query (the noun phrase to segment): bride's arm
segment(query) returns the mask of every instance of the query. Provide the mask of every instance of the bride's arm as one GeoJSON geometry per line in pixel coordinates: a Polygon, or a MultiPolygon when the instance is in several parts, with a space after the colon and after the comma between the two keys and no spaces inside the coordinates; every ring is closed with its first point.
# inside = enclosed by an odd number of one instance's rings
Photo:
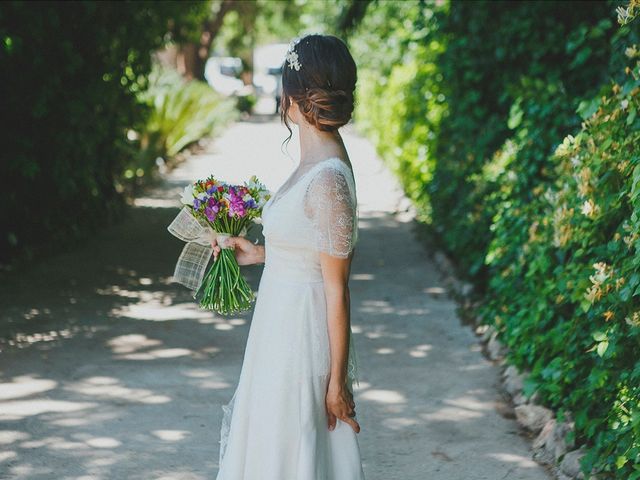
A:
{"type": "MultiPolygon", "coordinates": [[[[262,245],[258,245],[253,243],[244,237],[240,236],[230,237],[225,241],[225,245],[233,246],[235,250],[235,256],[239,265],[247,265],[264,263],[265,259],[265,247],[262,245]]],[[[218,258],[217,257],[220,252],[221,248],[217,241],[213,239],[212,243],[214,260],[218,258]]]]}
{"type": "Polygon", "coordinates": [[[320,258],[327,308],[327,319],[329,335],[331,362],[330,376],[326,398],[326,403],[330,429],[335,428],[336,418],[350,424],[357,433],[361,430],[357,421],[349,416],[354,413],[355,404],[352,395],[347,385],[347,368],[349,352],[350,318],[350,295],[348,283],[352,257],[340,258],[321,252],[320,258]]]}
{"type": "Polygon", "coordinates": [[[355,405],[347,376],[350,339],[350,294],[348,284],[356,231],[357,207],[355,192],[350,189],[346,174],[340,167],[322,169],[312,180],[304,197],[304,213],[311,223],[314,233],[311,247],[319,254],[326,300],[331,362],[330,375],[326,396],[326,405],[329,430],[335,428],[338,419],[350,425],[357,434],[361,429],[355,418],[355,405]]]}

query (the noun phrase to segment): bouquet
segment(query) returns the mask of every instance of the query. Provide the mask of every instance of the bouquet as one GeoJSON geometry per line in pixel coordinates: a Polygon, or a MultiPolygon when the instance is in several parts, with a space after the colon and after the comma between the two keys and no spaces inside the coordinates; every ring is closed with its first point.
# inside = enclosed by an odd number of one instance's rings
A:
{"type": "Polygon", "coordinates": [[[241,312],[249,309],[256,296],[241,273],[232,247],[225,246],[224,240],[230,236],[238,236],[246,234],[247,228],[261,217],[263,206],[270,197],[268,190],[255,176],[240,186],[217,180],[213,175],[195,182],[184,189],[181,199],[183,208],[168,228],[169,232],[187,243],[183,249],[174,272],[174,281],[182,284],[195,291],[193,298],[201,294],[200,307],[224,314],[241,312]],[[220,253],[205,275],[205,271],[213,252],[212,241],[215,237],[221,248],[220,253]]]}

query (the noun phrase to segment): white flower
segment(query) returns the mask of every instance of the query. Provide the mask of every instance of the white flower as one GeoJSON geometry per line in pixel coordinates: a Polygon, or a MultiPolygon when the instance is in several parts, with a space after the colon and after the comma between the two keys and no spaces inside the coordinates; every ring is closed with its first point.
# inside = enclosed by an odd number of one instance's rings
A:
{"type": "Polygon", "coordinates": [[[185,187],[182,194],[181,199],[181,203],[187,205],[192,205],[193,203],[194,198],[193,191],[193,185],[190,184],[185,187]]]}
{"type": "Polygon", "coordinates": [[[298,55],[297,53],[293,51],[289,51],[286,55],[286,59],[289,63],[289,67],[293,69],[294,67],[296,71],[300,70],[301,65],[298,60],[298,55]]]}
{"type": "Polygon", "coordinates": [[[589,277],[591,282],[595,285],[600,285],[606,281],[609,275],[604,271],[600,271],[595,274],[589,277]]]}
{"type": "Polygon", "coordinates": [[[581,212],[586,216],[591,218],[595,217],[598,211],[598,206],[591,199],[587,199],[584,203],[582,207],[581,212]]]}
{"type": "Polygon", "coordinates": [[[267,190],[266,189],[262,191],[261,191],[258,200],[257,198],[257,203],[259,208],[262,208],[267,202],[268,201],[267,196],[272,196],[273,194],[267,190]]]}
{"type": "Polygon", "coordinates": [[[630,316],[625,317],[625,322],[629,325],[635,327],[640,327],[640,311],[636,311],[630,316]]]}
{"type": "Polygon", "coordinates": [[[257,176],[253,174],[249,180],[244,182],[245,186],[250,189],[255,190],[261,191],[266,189],[265,185],[261,182],[259,181],[257,176]]]}
{"type": "Polygon", "coordinates": [[[572,166],[576,167],[580,165],[581,163],[580,157],[577,155],[573,155],[570,159],[572,166]]]}
{"type": "Polygon", "coordinates": [[[610,277],[611,271],[609,265],[604,262],[597,262],[593,264],[593,268],[596,270],[596,274],[590,276],[590,280],[595,286],[599,286],[603,283],[610,277]]]}
{"type": "Polygon", "coordinates": [[[630,22],[630,21],[633,17],[632,11],[630,6],[626,8],[619,6],[616,10],[616,11],[618,15],[618,20],[619,24],[624,25],[625,25],[630,22]]]}

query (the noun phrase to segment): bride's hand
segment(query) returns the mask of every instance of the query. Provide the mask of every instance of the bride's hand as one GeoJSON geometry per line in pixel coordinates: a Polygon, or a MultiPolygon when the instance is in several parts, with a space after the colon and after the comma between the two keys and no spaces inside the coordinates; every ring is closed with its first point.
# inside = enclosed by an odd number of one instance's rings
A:
{"type": "Polygon", "coordinates": [[[353,418],[355,415],[355,404],[352,393],[345,385],[341,386],[334,386],[330,384],[327,392],[325,401],[328,419],[328,424],[329,430],[335,429],[337,418],[348,424],[353,428],[356,433],[360,433],[360,427],[358,422],[353,418]]]}
{"type": "MultiPolygon", "coordinates": [[[[244,237],[240,236],[230,236],[223,241],[224,246],[234,247],[234,255],[239,265],[249,265],[257,263],[263,263],[264,259],[264,247],[253,243],[244,237]]],[[[216,260],[221,250],[221,247],[216,238],[211,243],[213,250],[214,261],[216,260]]]]}

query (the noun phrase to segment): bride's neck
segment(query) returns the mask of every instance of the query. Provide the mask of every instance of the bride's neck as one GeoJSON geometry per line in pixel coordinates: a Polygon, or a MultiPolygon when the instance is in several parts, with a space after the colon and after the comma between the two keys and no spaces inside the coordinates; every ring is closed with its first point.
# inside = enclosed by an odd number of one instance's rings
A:
{"type": "Polygon", "coordinates": [[[344,144],[338,131],[330,132],[321,131],[308,124],[299,125],[300,157],[300,165],[313,164],[323,160],[333,155],[342,156],[344,151],[344,144]]]}

